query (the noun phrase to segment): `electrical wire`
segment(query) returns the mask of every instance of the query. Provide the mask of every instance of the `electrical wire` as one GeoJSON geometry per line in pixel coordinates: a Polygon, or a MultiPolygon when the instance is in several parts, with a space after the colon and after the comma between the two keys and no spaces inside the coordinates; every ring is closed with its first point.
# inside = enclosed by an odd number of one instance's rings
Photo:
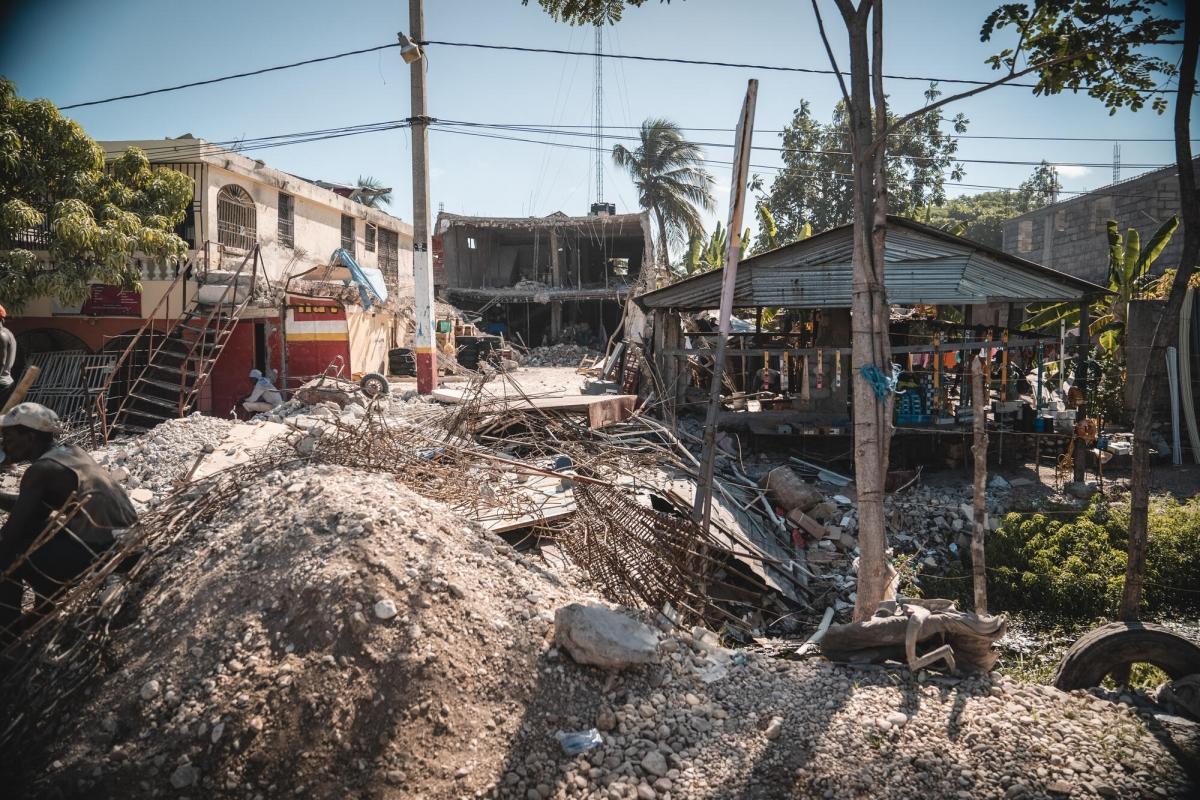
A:
{"type": "MultiPolygon", "coordinates": [[[[688,59],[669,57],[605,53],[600,57],[646,62],[679,64],[697,66],[711,66],[809,74],[834,75],[839,74],[830,69],[688,59]]],[[[530,53],[572,55],[596,55],[587,52],[534,47],[434,40],[423,40],[418,43],[422,46],[430,45],[530,53]]],[[[944,78],[891,74],[883,74],[884,79],[915,81],[926,83],[947,83],[977,86],[989,86],[996,80],[977,80],[961,78],[944,78]]],[[[1016,82],[1000,84],[1000,86],[1023,88],[1037,88],[1039,84],[1016,82]]],[[[1146,96],[1161,93],[1177,93],[1177,89],[1157,88],[1146,92],[1146,96]]],[[[841,75],[849,77],[850,73],[842,71],[841,75]]],[[[1093,87],[1078,87],[1085,91],[1093,87]]]]}
{"type": "MultiPolygon", "coordinates": [[[[385,44],[196,81],[93,100],[58,106],[60,110],[88,107],[171,92],[279,71],[375,52],[400,46],[399,41],[385,44]]],[[[604,53],[599,57],[625,60],[662,63],[672,63],[696,66],[710,66],[823,75],[836,75],[835,70],[827,69],[701,60],[613,53],[604,53]]],[[[423,46],[430,45],[504,51],[596,57],[594,53],[575,50],[432,40],[425,40],[418,43],[423,46]]],[[[995,82],[960,78],[943,78],[892,74],[884,74],[884,78],[895,80],[986,86],[995,82]]],[[[1159,94],[1174,94],[1179,90],[1161,87],[1146,92],[1144,96],[1159,94]]],[[[1036,88],[1037,84],[1009,82],[997,86],[1019,88],[1036,88]]],[[[1086,91],[1092,87],[1078,87],[1086,91]]]]}
{"type": "Polygon", "coordinates": [[[103,99],[59,106],[59,110],[64,110],[104,104],[201,86],[214,84],[236,79],[285,70],[316,63],[326,62],[351,56],[375,52],[400,46],[399,42],[387,44],[303,60],[219,77],[111,97],[103,99]]]}
{"type": "MultiPolygon", "coordinates": [[[[543,140],[466,130],[455,127],[445,127],[435,122],[430,128],[440,132],[494,139],[529,143],[595,152],[597,148],[591,145],[585,145],[543,140]]],[[[1018,187],[948,182],[943,185],[994,190],[1017,191],[1018,187]]],[[[820,170],[806,173],[811,176],[831,176],[849,180],[853,177],[851,173],[845,173],[828,170],[820,170]]],[[[1152,198],[1152,195],[1109,192],[1105,192],[1105,196],[1143,199],[1152,198]]],[[[750,168],[780,171],[788,168],[781,165],[751,164],[750,168]]],[[[699,160],[704,163],[725,166],[732,166],[732,161],[705,158],[699,160]]],[[[1084,195],[1091,194],[1097,190],[1073,190],[1059,189],[1059,194],[1071,194],[1084,195]]]]}
{"type": "MultiPolygon", "coordinates": [[[[490,123],[482,123],[452,120],[438,120],[440,124],[496,129],[547,135],[572,136],[592,138],[592,134],[580,130],[561,131],[548,128],[529,127],[490,123]]],[[[1111,162],[1053,162],[994,159],[975,159],[955,156],[949,160],[960,163],[971,163],[1028,166],[1040,166],[1043,162],[1051,166],[1105,168],[1111,167],[1111,162]]],[[[848,151],[825,150],[775,147],[764,145],[752,145],[751,150],[784,153],[797,153],[842,156],[851,156],[848,151]]],[[[1157,170],[1171,165],[1146,163],[1122,165],[1130,169],[1157,170]]],[[[688,144],[704,147],[734,148],[735,144],[719,142],[692,141],[688,144]]],[[[888,157],[913,161],[937,161],[937,157],[914,156],[892,153],[888,157]]],[[[638,136],[609,134],[604,138],[638,141],[638,136]]]]}

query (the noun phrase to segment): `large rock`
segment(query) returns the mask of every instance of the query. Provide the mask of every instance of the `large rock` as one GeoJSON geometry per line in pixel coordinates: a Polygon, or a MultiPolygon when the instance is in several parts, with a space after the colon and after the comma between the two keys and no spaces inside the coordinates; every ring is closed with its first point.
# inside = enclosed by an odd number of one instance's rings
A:
{"type": "Polygon", "coordinates": [[[576,603],[559,608],[555,614],[555,644],[567,651],[576,662],[614,669],[620,669],[633,665],[658,663],[658,637],[651,628],[622,614],[603,607],[576,603]]]}
{"type": "Polygon", "coordinates": [[[786,465],[773,470],[760,481],[760,485],[788,512],[798,509],[803,512],[808,512],[824,500],[823,494],[812,485],[808,484],[786,465]]]}

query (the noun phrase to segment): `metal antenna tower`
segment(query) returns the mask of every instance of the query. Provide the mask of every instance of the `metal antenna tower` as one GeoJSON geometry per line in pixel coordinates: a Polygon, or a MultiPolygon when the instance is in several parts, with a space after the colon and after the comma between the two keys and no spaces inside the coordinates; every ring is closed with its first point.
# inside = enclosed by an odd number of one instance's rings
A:
{"type": "Polygon", "coordinates": [[[1121,170],[1120,159],[1120,142],[1114,142],[1113,147],[1113,183],[1119,182],[1121,170]]]}
{"type": "Polygon", "coordinates": [[[604,198],[603,183],[603,162],[604,148],[603,125],[603,104],[604,100],[603,85],[603,28],[601,24],[595,24],[595,31],[594,102],[594,129],[596,203],[603,203],[604,198]]]}

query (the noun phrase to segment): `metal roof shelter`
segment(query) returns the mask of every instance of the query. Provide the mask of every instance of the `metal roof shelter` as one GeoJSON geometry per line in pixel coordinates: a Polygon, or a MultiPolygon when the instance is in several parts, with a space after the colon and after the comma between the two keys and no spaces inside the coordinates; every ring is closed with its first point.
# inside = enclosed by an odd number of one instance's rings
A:
{"type": "MultiPolygon", "coordinates": [[[[1082,300],[1085,296],[1107,292],[1103,287],[906,218],[890,216],[885,255],[888,302],[898,305],[933,304],[955,306],[1066,300],[1082,300]]],[[[851,308],[853,230],[846,225],[739,262],[734,301],[734,307],[851,308]]],[[[701,310],[720,307],[722,270],[714,270],[642,295],[637,302],[649,309],[701,310]]]]}

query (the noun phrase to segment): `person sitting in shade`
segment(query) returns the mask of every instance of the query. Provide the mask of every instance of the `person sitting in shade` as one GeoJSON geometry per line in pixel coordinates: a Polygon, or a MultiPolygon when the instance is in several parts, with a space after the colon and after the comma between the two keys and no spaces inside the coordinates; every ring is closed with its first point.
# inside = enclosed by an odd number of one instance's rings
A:
{"type": "Polygon", "coordinates": [[[259,413],[268,412],[284,402],[281,392],[268,380],[259,369],[252,369],[249,373],[249,378],[256,382],[251,393],[242,404],[243,408],[250,413],[259,413]]]}
{"type": "Polygon", "coordinates": [[[22,617],[22,587],[26,582],[36,593],[31,619],[48,611],[55,595],[83,572],[115,543],[117,532],[134,524],[138,516],[124,489],[88,453],[76,446],[56,441],[62,426],[54,411],[33,401],[18,404],[0,419],[0,435],[7,464],[31,462],[21,480],[18,494],[0,493],[0,509],[9,512],[0,533],[0,603],[0,645],[17,635],[22,617]],[[34,550],[29,551],[46,527],[52,512],[64,509],[73,501],[80,504],[78,510],[69,510],[66,525],[34,550]]]}

